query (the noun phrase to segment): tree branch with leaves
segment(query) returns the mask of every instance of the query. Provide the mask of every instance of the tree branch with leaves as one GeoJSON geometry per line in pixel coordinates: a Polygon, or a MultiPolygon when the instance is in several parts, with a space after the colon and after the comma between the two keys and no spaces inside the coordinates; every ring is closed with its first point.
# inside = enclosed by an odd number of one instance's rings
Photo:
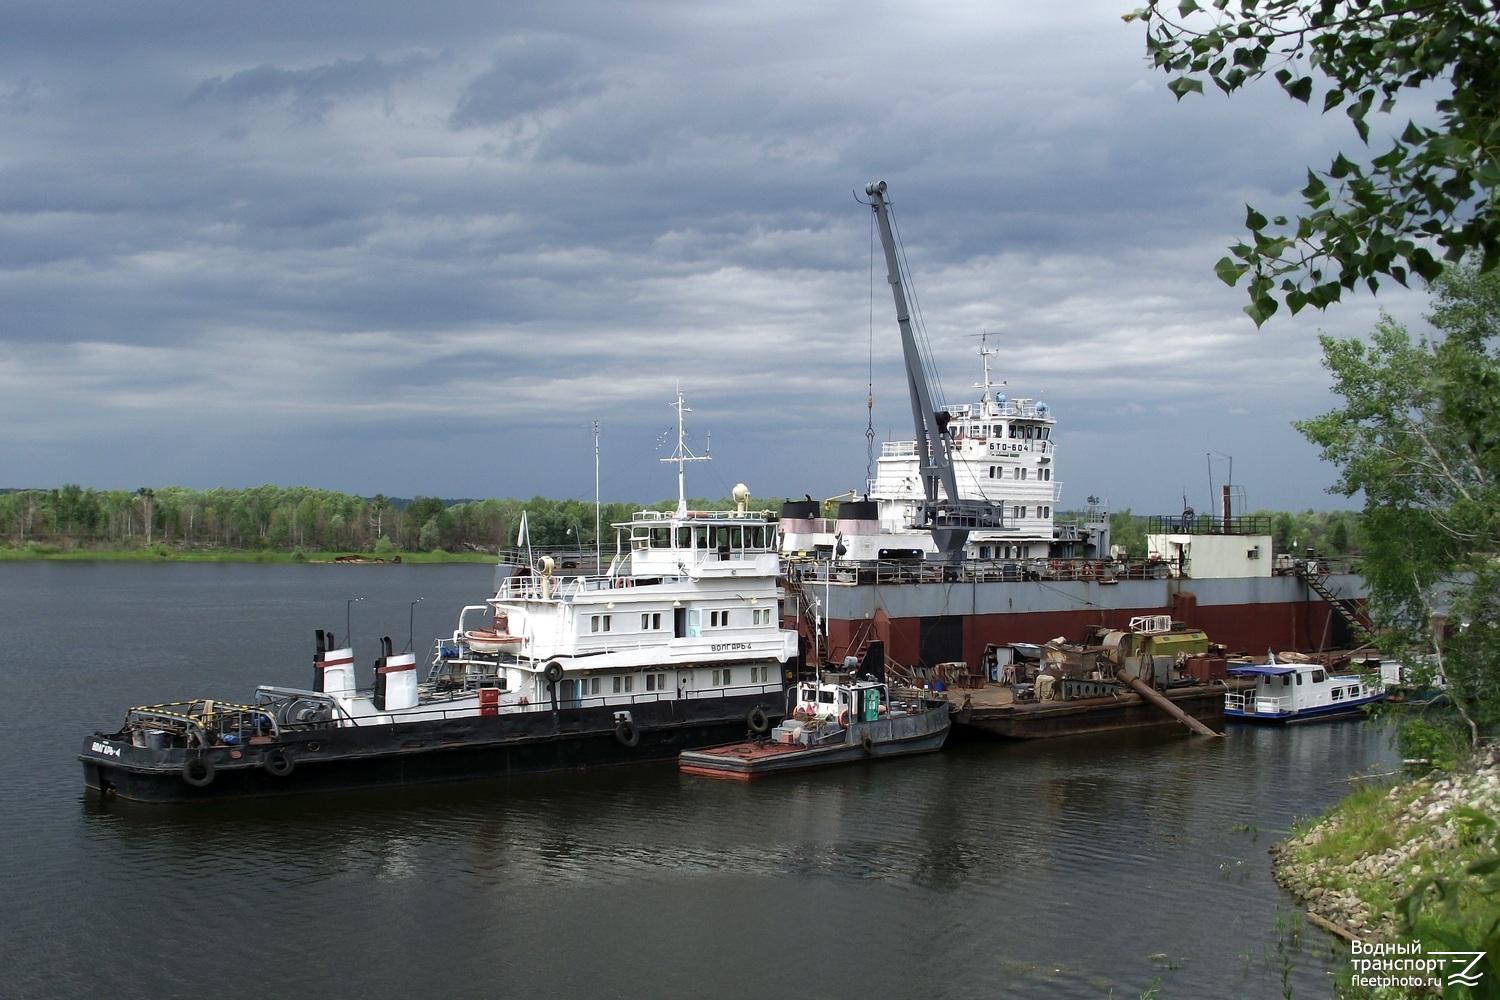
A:
{"type": "Polygon", "coordinates": [[[1284,303],[1293,314],[1309,305],[1323,310],[1361,283],[1375,292],[1384,276],[1405,285],[1414,277],[1431,281],[1448,262],[1468,256],[1487,272],[1500,261],[1500,33],[1500,8],[1491,0],[1214,0],[1208,8],[1192,0],[1152,1],[1123,18],[1146,25],[1146,52],[1155,67],[1174,75],[1167,87],[1179,98],[1204,91],[1205,79],[1230,96],[1251,82],[1271,76],[1291,99],[1310,105],[1319,93],[1324,114],[1342,108],[1368,153],[1371,113],[1392,114],[1400,98],[1423,108],[1378,155],[1336,156],[1326,171],[1309,170],[1301,196],[1306,210],[1294,219],[1247,208],[1245,225],[1250,235],[1215,265],[1218,276],[1232,286],[1249,275],[1247,313],[1259,326],[1284,303]]]}

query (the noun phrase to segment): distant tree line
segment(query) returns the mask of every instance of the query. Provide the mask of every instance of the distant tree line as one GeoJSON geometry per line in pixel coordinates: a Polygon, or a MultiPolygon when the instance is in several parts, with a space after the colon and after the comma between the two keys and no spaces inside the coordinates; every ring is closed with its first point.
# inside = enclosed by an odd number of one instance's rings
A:
{"type": "MultiPolygon", "coordinates": [[[[126,548],[151,546],[292,551],[491,551],[516,545],[523,510],[526,514],[529,540],[535,547],[591,549],[595,547],[595,505],[589,500],[540,498],[445,501],[436,497],[390,498],[379,494],[370,498],[302,487],[193,490],[178,486],[100,491],[71,484],[52,490],[24,489],[0,491],[0,538],[14,546],[45,544],[64,548],[126,548]]],[[[1360,515],[1347,511],[1321,513],[1308,510],[1301,513],[1258,511],[1254,515],[1270,518],[1276,552],[1301,552],[1311,546],[1321,555],[1344,555],[1360,547],[1360,515]]],[[[1111,514],[1112,542],[1127,546],[1132,556],[1144,556],[1147,519],[1125,510],[1111,514]]],[[[671,510],[676,501],[666,500],[649,505],[615,502],[601,504],[599,512],[604,549],[613,549],[612,523],[626,520],[639,509],[671,510]]],[[[780,499],[751,499],[752,510],[779,510],[780,499]]],[[[731,500],[692,500],[695,509],[728,508],[731,500]]]]}
{"type": "MultiPolygon", "coordinates": [[[[515,546],[524,509],[531,543],[536,547],[592,549],[595,545],[595,505],[592,501],[537,498],[446,501],[432,497],[401,499],[377,495],[371,498],[300,487],[263,486],[247,489],[214,489],[201,491],[178,487],[98,491],[71,484],[52,490],[23,489],[0,492],[0,537],[14,545],[48,544],[65,548],[129,548],[155,545],[189,548],[371,552],[496,550],[515,546]]],[[[619,502],[600,504],[600,524],[606,549],[614,546],[610,523],[625,520],[642,506],[619,502]]],[[[713,502],[693,501],[696,507],[730,507],[730,500],[713,502]]],[[[676,501],[655,504],[656,509],[670,509],[676,501]]]]}

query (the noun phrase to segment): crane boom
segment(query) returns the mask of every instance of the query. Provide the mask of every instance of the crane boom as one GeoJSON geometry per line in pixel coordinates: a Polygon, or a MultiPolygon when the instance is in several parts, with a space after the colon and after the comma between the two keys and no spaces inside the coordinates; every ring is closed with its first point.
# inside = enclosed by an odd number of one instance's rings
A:
{"type": "Polygon", "coordinates": [[[965,500],[959,496],[947,428],[949,413],[936,408],[913,328],[885,196],[887,182],[877,181],[866,186],[883,245],[900,332],[917,443],[917,455],[924,495],[915,526],[931,531],[940,557],[947,562],[960,562],[969,531],[976,528],[1001,529],[1003,507],[985,500],[965,500]]]}

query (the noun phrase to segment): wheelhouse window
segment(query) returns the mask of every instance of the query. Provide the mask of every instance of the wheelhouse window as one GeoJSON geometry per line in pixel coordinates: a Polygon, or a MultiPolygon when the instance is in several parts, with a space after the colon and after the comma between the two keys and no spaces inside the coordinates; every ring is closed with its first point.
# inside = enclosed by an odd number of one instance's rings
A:
{"type": "Polygon", "coordinates": [[[1344,692],[1343,688],[1333,688],[1331,691],[1331,696],[1332,700],[1342,700],[1344,692]]]}

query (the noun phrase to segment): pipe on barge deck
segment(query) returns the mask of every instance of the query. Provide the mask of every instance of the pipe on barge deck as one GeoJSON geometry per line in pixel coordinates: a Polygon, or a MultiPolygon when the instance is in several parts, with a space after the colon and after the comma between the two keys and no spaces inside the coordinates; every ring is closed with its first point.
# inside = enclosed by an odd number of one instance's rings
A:
{"type": "Polygon", "coordinates": [[[1155,705],[1197,734],[1215,737],[1223,736],[1216,732],[1199,720],[1185,712],[1159,692],[1121,667],[1114,672],[1116,679],[1130,687],[1145,700],[1155,705]]]}

